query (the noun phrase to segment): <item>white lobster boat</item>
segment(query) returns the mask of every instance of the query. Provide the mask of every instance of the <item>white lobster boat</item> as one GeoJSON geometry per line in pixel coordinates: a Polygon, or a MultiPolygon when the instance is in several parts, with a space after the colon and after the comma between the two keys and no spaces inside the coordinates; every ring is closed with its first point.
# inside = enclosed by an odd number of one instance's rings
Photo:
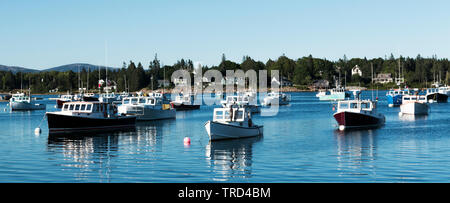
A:
{"type": "Polygon", "coordinates": [[[263,135],[263,126],[253,124],[251,117],[251,113],[246,110],[246,108],[215,108],[213,120],[207,121],[205,124],[205,128],[209,136],[211,141],[218,140],[229,139],[242,138],[253,137],[263,135]]]}
{"type": "Polygon", "coordinates": [[[253,113],[259,113],[262,111],[261,110],[260,106],[256,104],[256,97],[253,97],[246,94],[246,95],[227,96],[226,99],[221,101],[221,104],[223,108],[228,108],[231,106],[235,107],[240,106],[247,107],[250,112],[253,113]]]}
{"type": "Polygon", "coordinates": [[[429,106],[427,103],[427,96],[425,95],[404,95],[402,99],[402,105],[401,103],[399,115],[407,114],[416,115],[427,115],[428,113],[429,106]]]}
{"type": "Polygon", "coordinates": [[[172,119],[176,118],[176,113],[175,109],[171,108],[169,104],[164,104],[162,99],[157,98],[153,97],[127,97],[122,100],[122,104],[118,108],[118,114],[132,115],[136,116],[138,120],[147,121],[151,120],[172,119]]]}
{"type": "Polygon", "coordinates": [[[38,104],[33,101],[31,97],[32,96],[27,95],[24,93],[18,93],[16,94],[12,94],[12,96],[9,101],[9,105],[11,110],[13,111],[17,111],[36,110],[45,110],[46,108],[47,107],[43,104],[38,104]]]}
{"type": "Polygon", "coordinates": [[[171,102],[170,103],[172,107],[173,108],[177,110],[195,110],[200,108],[200,105],[194,103],[194,96],[192,95],[187,94],[185,95],[180,95],[176,96],[175,100],[171,102]]]}

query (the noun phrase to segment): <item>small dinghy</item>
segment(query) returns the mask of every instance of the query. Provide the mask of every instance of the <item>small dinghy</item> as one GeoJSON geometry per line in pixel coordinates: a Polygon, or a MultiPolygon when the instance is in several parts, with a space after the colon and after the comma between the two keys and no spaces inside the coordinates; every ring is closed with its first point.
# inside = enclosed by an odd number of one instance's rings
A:
{"type": "Polygon", "coordinates": [[[231,107],[229,108],[215,108],[213,120],[205,123],[205,127],[211,141],[218,140],[228,139],[243,138],[259,136],[263,134],[263,125],[255,125],[252,121],[251,116],[251,112],[244,108],[235,108],[231,107]]]}

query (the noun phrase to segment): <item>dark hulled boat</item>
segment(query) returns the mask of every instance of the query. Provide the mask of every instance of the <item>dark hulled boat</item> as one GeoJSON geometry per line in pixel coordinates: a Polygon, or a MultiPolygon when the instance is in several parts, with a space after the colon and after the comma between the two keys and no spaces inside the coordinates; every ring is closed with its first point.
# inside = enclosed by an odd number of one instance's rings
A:
{"type": "Polygon", "coordinates": [[[136,122],[136,116],[124,116],[117,114],[117,109],[113,104],[98,102],[89,102],[81,101],[79,102],[67,102],[63,104],[61,111],[55,112],[48,112],[46,113],[49,131],[51,133],[65,133],[89,131],[93,131],[118,130],[126,128],[134,127],[136,122]]]}
{"type": "Polygon", "coordinates": [[[440,103],[447,102],[448,100],[448,95],[443,93],[437,88],[429,88],[426,93],[427,101],[429,101],[431,103],[436,102],[440,103]]]}
{"type": "Polygon", "coordinates": [[[189,95],[180,95],[176,97],[174,101],[170,102],[171,106],[178,111],[185,110],[195,110],[200,108],[200,105],[198,105],[194,104],[193,100],[193,96],[189,95]]]}
{"type": "Polygon", "coordinates": [[[339,129],[342,130],[349,128],[356,128],[375,127],[381,125],[385,123],[385,116],[382,114],[376,112],[376,103],[369,100],[360,100],[358,95],[355,94],[355,100],[349,100],[339,101],[338,104],[337,112],[333,115],[335,119],[339,125],[339,129]]]}

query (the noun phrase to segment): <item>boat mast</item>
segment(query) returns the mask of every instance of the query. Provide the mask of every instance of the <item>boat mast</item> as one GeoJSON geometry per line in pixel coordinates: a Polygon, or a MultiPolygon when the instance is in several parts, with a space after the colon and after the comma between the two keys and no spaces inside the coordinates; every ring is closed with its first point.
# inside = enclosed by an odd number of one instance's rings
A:
{"type": "Polygon", "coordinates": [[[373,64],[371,61],[371,76],[372,78],[371,83],[372,89],[371,87],[372,91],[372,101],[374,96],[373,91],[373,64]]]}

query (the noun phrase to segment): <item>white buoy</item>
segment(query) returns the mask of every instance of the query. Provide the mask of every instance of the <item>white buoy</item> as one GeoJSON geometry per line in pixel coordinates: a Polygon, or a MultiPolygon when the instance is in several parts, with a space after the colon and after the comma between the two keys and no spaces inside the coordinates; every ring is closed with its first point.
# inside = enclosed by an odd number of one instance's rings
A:
{"type": "Polygon", "coordinates": [[[402,116],[404,114],[401,112],[399,112],[399,116],[402,116]]]}
{"type": "Polygon", "coordinates": [[[344,125],[340,125],[339,128],[340,131],[344,131],[345,130],[345,126],[344,125]]]}
{"type": "Polygon", "coordinates": [[[38,127],[37,127],[34,132],[35,132],[35,135],[40,135],[41,131],[42,130],[38,127]]]}

